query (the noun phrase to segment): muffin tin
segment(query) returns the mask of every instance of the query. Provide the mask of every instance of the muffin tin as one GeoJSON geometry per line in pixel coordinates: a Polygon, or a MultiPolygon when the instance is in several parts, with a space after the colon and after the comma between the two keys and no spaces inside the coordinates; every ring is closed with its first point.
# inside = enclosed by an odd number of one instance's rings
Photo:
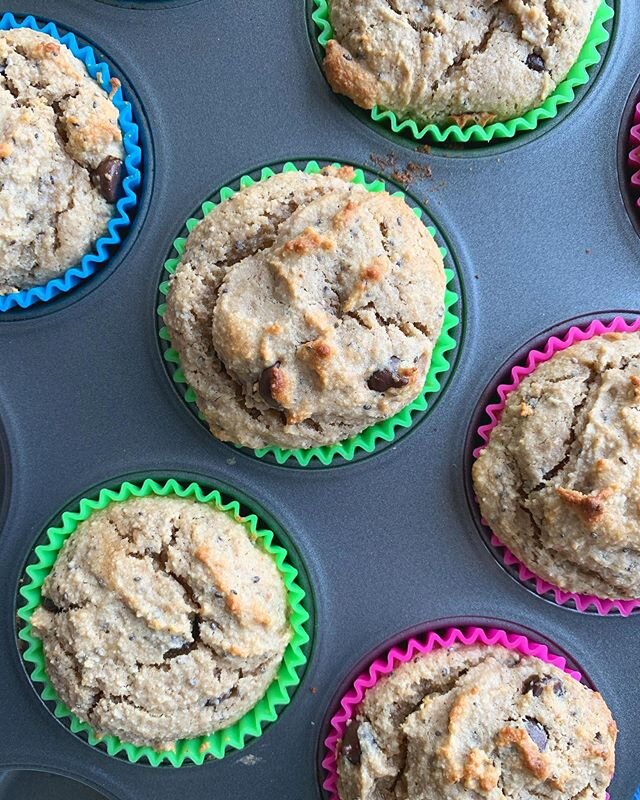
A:
{"type": "Polygon", "coordinates": [[[612,800],[631,800],[640,782],[638,759],[640,616],[601,618],[552,605],[517,583],[487,551],[468,502],[469,432],[492,376],[513,362],[512,354],[550,329],[566,329],[577,319],[640,315],[640,241],[624,204],[631,109],[637,104],[639,18],[634,0],[617,0],[610,47],[579,102],[569,105],[553,125],[504,144],[416,153],[416,144],[368,123],[330,92],[315,59],[304,0],[160,2],[105,0],[32,0],[28,6],[10,0],[4,10],[50,19],[95,46],[122,79],[140,128],[144,167],[139,207],[125,242],[103,270],[68,294],[33,308],[0,314],[0,680],[0,800],[40,796],[94,800],[161,800],[185,796],[197,800],[312,800],[321,797],[323,742],[338,699],[366,663],[397,641],[423,629],[476,624],[519,631],[567,655],[604,695],[620,727],[612,800]],[[357,463],[308,470],[269,463],[213,439],[184,404],[167,374],[157,337],[156,305],[163,264],[185,220],[216,188],[267,163],[314,158],[355,164],[394,180],[393,172],[412,179],[408,187],[443,232],[459,271],[464,310],[457,360],[437,401],[403,439],[357,463]],[[301,683],[277,721],[241,750],[199,766],[151,767],[110,756],[68,731],[38,698],[19,653],[15,614],[23,569],[48,523],[63,509],[103,485],[136,475],[192,477],[251,499],[271,516],[303,565],[315,613],[309,660],[301,683]]]}

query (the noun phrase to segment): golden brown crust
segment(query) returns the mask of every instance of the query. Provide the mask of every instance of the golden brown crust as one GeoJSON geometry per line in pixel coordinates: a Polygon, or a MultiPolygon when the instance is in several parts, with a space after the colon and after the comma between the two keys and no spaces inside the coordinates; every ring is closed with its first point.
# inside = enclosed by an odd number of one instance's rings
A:
{"type": "Polygon", "coordinates": [[[325,73],[333,91],[347,96],[359,106],[365,109],[372,109],[376,104],[377,82],[374,76],[356,61],[350,53],[335,40],[330,40],[327,44],[324,62],[325,73]]]}
{"type": "Polygon", "coordinates": [[[498,734],[497,741],[499,746],[507,746],[514,745],[518,750],[527,769],[537,778],[541,780],[546,780],[549,774],[549,768],[548,759],[543,755],[527,733],[523,728],[505,727],[498,734]]]}

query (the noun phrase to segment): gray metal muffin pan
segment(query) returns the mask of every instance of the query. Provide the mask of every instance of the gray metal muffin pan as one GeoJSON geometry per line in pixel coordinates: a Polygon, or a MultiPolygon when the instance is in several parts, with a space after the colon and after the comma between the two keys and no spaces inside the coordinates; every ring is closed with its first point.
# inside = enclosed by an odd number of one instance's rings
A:
{"type": "Polygon", "coordinates": [[[640,618],[602,618],[556,607],[523,588],[488,554],[467,502],[464,476],[469,467],[465,443],[478,402],[493,374],[527,341],[572,318],[621,311],[640,313],[640,242],[623,203],[624,159],[617,154],[624,109],[640,71],[638,0],[618,0],[614,36],[603,65],[579,104],[562,113],[560,122],[504,145],[416,154],[409,143],[372,127],[327,88],[310,44],[304,0],[207,0],[145,4],[113,0],[9,0],[4,10],[51,19],[96,45],[114,64],[132,98],[143,135],[145,180],[141,205],[125,244],[102,272],[66,298],[0,319],[0,709],[0,799],[17,800],[30,797],[131,800],[247,800],[311,800],[321,797],[318,766],[326,718],[353,672],[398,633],[443,620],[498,619],[571,654],[608,701],[620,727],[612,800],[630,800],[639,784],[640,618]],[[410,184],[450,243],[460,269],[466,308],[459,356],[451,381],[430,414],[396,445],[353,465],[318,470],[288,469],[265,463],[216,441],[201,426],[174,390],[160,356],[155,317],[157,287],[163,262],[186,217],[219,186],[259,165],[294,158],[329,158],[376,168],[370,159],[393,153],[400,167],[410,160],[430,165],[434,176],[410,184]],[[21,662],[16,640],[15,605],[23,566],[47,522],[75,498],[123,475],[152,474],[190,474],[235,487],[273,514],[304,561],[315,604],[314,642],[304,680],[278,721],[242,751],[199,767],[155,768],[112,758],[69,732],[40,701],[21,662]]]}

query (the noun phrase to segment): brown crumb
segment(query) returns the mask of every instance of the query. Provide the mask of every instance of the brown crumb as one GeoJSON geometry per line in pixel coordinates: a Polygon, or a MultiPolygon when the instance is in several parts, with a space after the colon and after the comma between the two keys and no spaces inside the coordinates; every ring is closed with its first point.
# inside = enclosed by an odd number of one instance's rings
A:
{"type": "Polygon", "coordinates": [[[431,154],[432,150],[431,146],[427,144],[423,144],[418,147],[417,146],[417,151],[423,153],[427,154],[431,154]]]}
{"type": "Polygon", "coordinates": [[[640,401],[640,376],[634,375],[630,376],[630,378],[634,393],[634,398],[636,401],[640,401]]]}
{"type": "Polygon", "coordinates": [[[111,101],[115,95],[120,87],[121,87],[121,83],[119,79],[113,76],[110,80],[111,90],[108,96],[111,101]]]}
{"type": "Polygon", "coordinates": [[[209,742],[205,741],[200,745],[199,750],[201,754],[206,752],[209,750],[210,746],[209,742]]]}
{"type": "Polygon", "coordinates": [[[317,695],[317,687],[313,686],[311,687],[310,688],[310,692],[315,695],[316,693],[317,695]]]}
{"type": "Polygon", "coordinates": [[[432,168],[427,164],[423,164],[413,161],[409,161],[405,165],[399,164],[395,154],[389,153],[385,156],[371,153],[369,159],[379,170],[388,172],[395,181],[406,186],[416,181],[425,180],[432,178],[432,168]]]}

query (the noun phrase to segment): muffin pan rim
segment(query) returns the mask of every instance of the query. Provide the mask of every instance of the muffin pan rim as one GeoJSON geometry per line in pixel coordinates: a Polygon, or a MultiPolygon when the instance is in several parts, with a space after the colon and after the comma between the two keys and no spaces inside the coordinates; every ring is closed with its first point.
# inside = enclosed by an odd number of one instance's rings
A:
{"type": "MultiPolygon", "coordinates": [[[[319,592],[316,664],[292,711],[282,714],[279,727],[266,732],[251,767],[234,755],[196,770],[137,770],[115,759],[105,760],[49,722],[51,714],[34,706],[30,688],[11,657],[6,659],[0,696],[12,713],[4,719],[2,765],[37,760],[58,768],[64,764],[126,800],[188,796],[194,800],[271,799],[274,784],[287,797],[319,798],[312,738],[343,666],[393,632],[421,620],[465,613],[512,618],[565,644],[597,678],[621,727],[614,800],[631,800],[639,781],[634,735],[639,696],[632,668],[637,662],[637,621],[601,623],[590,615],[568,617],[561,610],[539,604],[489,561],[477,536],[469,536],[460,466],[467,419],[488,375],[528,333],[582,309],[636,306],[637,239],[621,210],[613,149],[623,104],[633,79],[627,65],[640,35],[640,19],[628,0],[620,2],[620,27],[603,88],[586,96],[581,115],[529,149],[519,148],[499,159],[484,158],[465,163],[434,153],[419,160],[433,167],[433,180],[417,180],[412,191],[429,201],[458,248],[461,263],[469,265],[467,349],[443,404],[396,452],[391,448],[359,470],[310,476],[261,468],[217,445],[204,448],[198,429],[177,411],[180,400],[164,392],[165,375],[155,356],[154,323],[145,311],[154,301],[153,271],[169,249],[166,231],[185,218],[193,199],[249,163],[330,149],[344,160],[367,163],[371,152],[394,152],[401,167],[414,153],[371,134],[322,91],[319,77],[310,66],[304,17],[290,0],[274,1],[267,16],[244,13],[234,0],[210,0],[179,9],[133,13],[91,0],[29,0],[44,17],[52,12],[101,41],[104,34],[131,76],[135,72],[158,146],[154,211],[145,222],[145,236],[129,254],[127,266],[88,301],[44,323],[0,328],[2,358],[11,369],[0,391],[6,397],[13,459],[21,471],[1,538],[5,608],[10,609],[25,547],[51,511],[82,486],[136,466],[172,468],[219,476],[269,507],[290,531],[303,530],[296,540],[319,592]],[[186,62],[168,64],[160,44],[167,36],[188,41],[186,62]],[[213,22],[214,45],[199,34],[213,22]]],[[[0,648],[13,653],[13,621],[7,612],[0,628],[0,648]]]]}

